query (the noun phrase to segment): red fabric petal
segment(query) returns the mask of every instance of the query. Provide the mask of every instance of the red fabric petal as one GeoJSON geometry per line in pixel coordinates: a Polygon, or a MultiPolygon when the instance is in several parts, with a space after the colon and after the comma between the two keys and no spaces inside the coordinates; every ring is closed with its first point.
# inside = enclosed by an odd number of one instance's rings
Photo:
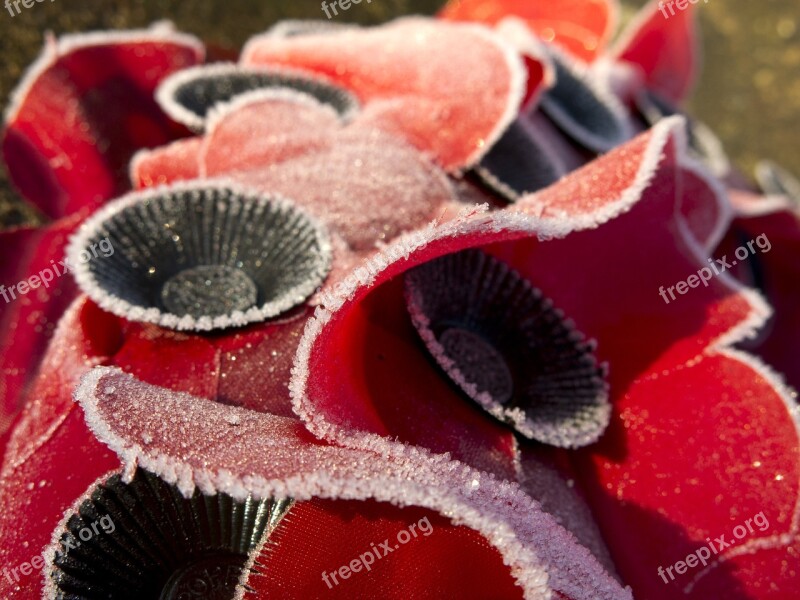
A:
{"type": "Polygon", "coordinates": [[[278,320],[255,326],[212,340],[219,354],[219,375],[215,400],[221,403],[238,406],[279,416],[295,418],[291,404],[288,385],[295,354],[306,323],[314,310],[309,307],[302,307],[278,320]]]}
{"type": "Polygon", "coordinates": [[[61,320],[45,355],[38,375],[32,382],[28,396],[30,400],[18,416],[8,444],[4,465],[6,471],[22,464],[33,454],[46,445],[53,432],[76,408],[71,395],[82,375],[94,365],[103,364],[115,353],[122,343],[122,331],[118,319],[101,310],[94,304],[83,298],[74,302],[61,320]]]}
{"type": "Polygon", "coordinates": [[[315,72],[352,91],[365,103],[370,122],[405,138],[421,150],[431,153],[446,170],[455,171],[474,165],[499,137],[514,117],[525,92],[524,69],[520,59],[491,32],[468,25],[447,24],[420,18],[404,18],[377,28],[344,30],[335,35],[313,34],[290,37],[263,35],[250,41],[243,52],[241,62],[247,65],[283,65],[315,72]]]}
{"type": "Polygon", "coordinates": [[[461,21],[476,21],[493,25],[507,17],[517,17],[523,19],[534,32],[546,41],[558,43],[574,55],[584,60],[591,60],[604,49],[616,26],[618,7],[614,0],[562,0],[547,2],[531,2],[527,0],[450,0],[440,13],[442,18],[461,21]]]}
{"type": "Polygon", "coordinates": [[[75,395],[83,407],[92,431],[123,458],[128,475],[138,465],[177,485],[185,495],[198,488],[206,494],[224,492],[236,498],[288,496],[300,500],[318,497],[385,501],[397,505],[414,505],[431,509],[481,533],[501,553],[518,582],[529,595],[545,594],[551,585],[579,599],[624,598],[629,596],[604,570],[586,549],[576,544],[573,537],[515,486],[506,485],[443,457],[433,457],[413,451],[384,453],[327,446],[312,437],[296,418],[286,418],[228,406],[145,384],[115,369],[98,368],[85,377],[75,395]],[[550,585],[546,584],[543,569],[550,575],[550,585]]]}
{"type": "Polygon", "coordinates": [[[331,136],[342,126],[337,113],[332,109],[298,93],[284,92],[275,93],[265,92],[251,93],[226,106],[224,110],[208,124],[209,133],[205,138],[201,160],[208,176],[235,171],[245,171],[288,160],[302,155],[329,149],[332,143],[331,136]]]}
{"type": "Polygon", "coordinates": [[[800,565],[796,548],[798,540],[798,490],[800,486],[800,436],[790,397],[781,394],[775,379],[749,356],[727,353],[708,356],[696,363],[661,376],[635,382],[616,403],[616,421],[598,445],[581,453],[580,477],[589,492],[588,496],[624,581],[633,587],[634,596],[666,600],[679,596],[698,577],[700,582],[687,596],[692,598],[729,597],[788,598],[797,587],[800,565]],[[732,546],[719,552],[720,565],[699,566],[682,575],[673,571],[666,584],[656,569],[667,568],[723,534],[732,546]],[[762,512],[769,527],[751,525],[754,531],[736,534],[733,529],[762,512]],[[726,562],[727,558],[744,552],[751,555],[726,562]]]}
{"type": "Polygon", "coordinates": [[[683,168],[684,150],[673,141],[666,144],[660,157],[652,153],[654,140],[669,130],[665,127],[605,156],[544,191],[517,204],[516,209],[539,215],[557,227],[566,219],[588,225],[594,220],[619,215],[603,224],[547,243],[529,240],[499,245],[490,251],[534,282],[589,337],[598,340],[598,358],[609,363],[611,389],[624,390],[634,380],[692,361],[724,337],[739,336],[761,324],[768,315],[768,308],[758,299],[740,291],[725,273],[718,277],[707,260],[708,252],[692,235],[690,223],[677,215],[691,193],[694,208],[718,205],[704,212],[722,218],[708,228],[719,232],[731,216],[722,207],[718,188],[695,170],[683,168]],[[632,192],[641,195],[641,200],[623,209],[623,205],[632,192]],[[684,284],[684,295],[676,287],[693,276],[694,287],[684,284]],[[705,287],[697,274],[703,268],[709,284],[705,287]],[[564,273],[580,273],[580,277],[564,278],[564,273]],[[595,218],[580,214],[580,210],[594,212],[595,218]],[[654,174],[654,161],[661,161],[654,174]]]}
{"type": "Polygon", "coordinates": [[[0,232],[0,242],[5,258],[0,265],[0,281],[2,296],[0,303],[0,394],[2,401],[0,408],[0,433],[5,432],[12,417],[22,405],[25,389],[32,379],[57,322],[70,301],[75,297],[77,290],[72,274],[58,275],[66,269],[60,263],[64,258],[64,249],[69,237],[82,218],[78,215],[39,229],[25,228],[0,232]],[[28,288],[25,295],[20,294],[19,286],[23,281],[28,288]],[[51,279],[46,283],[42,278],[51,279]]]}
{"type": "Polygon", "coordinates": [[[165,329],[149,324],[130,323],[125,327],[124,342],[113,358],[113,364],[149,383],[211,399],[216,396],[219,374],[218,354],[213,344],[199,336],[186,334],[165,329]]]}
{"type": "MultiPolygon", "coordinates": [[[[667,306],[658,294],[659,285],[684,279],[704,265],[675,217],[682,181],[681,122],[673,119],[534,196],[519,201],[511,213],[495,213],[427,230],[390,248],[322,302],[327,308],[310,325],[298,356],[299,366],[293,382],[294,407],[317,435],[360,448],[389,436],[439,452],[446,450],[475,467],[500,469],[501,461],[489,465],[484,457],[507,459],[509,455],[488,449],[504,447],[507,434],[450,388],[417,342],[402,300],[399,274],[437,256],[480,245],[511,265],[543,291],[586,335],[599,341],[599,357],[611,363],[611,388],[622,391],[640,375],[672,368],[696,358],[735,327],[762,319],[766,308],[733,291],[728,283],[716,281],[667,306]],[[469,444],[449,434],[465,426],[474,432],[469,444]],[[631,247],[648,250],[631,253],[631,247]]],[[[708,185],[699,190],[692,171],[690,191],[702,194],[704,203],[720,201],[708,185]]]]}
{"type": "Polygon", "coordinates": [[[403,141],[359,122],[344,127],[329,109],[301,104],[296,99],[288,100],[256,93],[221,110],[212,124],[203,144],[202,168],[208,176],[230,175],[243,183],[269,193],[280,194],[307,208],[344,239],[352,251],[369,252],[379,243],[385,243],[442,215],[448,206],[456,203],[456,197],[447,179],[441,171],[403,141]]]}
{"type": "Polygon", "coordinates": [[[752,198],[746,210],[742,204],[742,192],[734,193],[740,209],[740,215],[734,222],[717,254],[733,255],[737,247],[753,243],[757,253],[748,264],[742,264],[742,269],[735,273],[747,285],[759,285],[775,312],[766,328],[756,340],[746,342],[745,347],[748,351],[757,354],[784,376],[789,384],[800,391],[800,355],[797,351],[797,341],[800,336],[800,312],[797,308],[800,297],[800,265],[797,258],[800,254],[800,218],[790,204],[776,199],[752,198]],[[758,281],[754,281],[751,274],[754,267],[758,281]]]}
{"type": "Polygon", "coordinates": [[[399,508],[385,503],[319,500],[296,504],[270,538],[269,545],[256,557],[260,575],[250,577],[247,584],[254,590],[243,595],[247,599],[279,597],[288,599],[325,598],[383,598],[388,599],[491,598],[495,599],[522,598],[523,592],[502,563],[502,556],[475,531],[453,523],[432,511],[416,508],[399,508]],[[324,548],[325,552],[311,553],[308,548],[324,548]],[[358,566],[359,557],[363,557],[364,563],[358,566]],[[348,572],[351,564],[356,572],[348,572]]]}
{"type": "Polygon", "coordinates": [[[137,153],[131,162],[130,175],[133,187],[138,189],[160,185],[166,185],[177,181],[200,178],[200,153],[203,142],[202,138],[194,137],[175,141],[168,145],[151,150],[143,150],[137,153]]]}
{"type": "Polygon", "coordinates": [[[165,144],[182,131],[163,115],[152,96],[159,81],[174,71],[202,61],[202,46],[193,38],[176,34],[161,26],[149,30],[120,33],[99,33],[49,40],[43,54],[17,89],[7,116],[8,123],[3,142],[3,152],[13,181],[26,197],[50,217],[58,218],[84,208],[93,208],[128,188],[127,163],[138,148],[165,144]]]}
{"type": "Polygon", "coordinates": [[[80,410],[74,410],[55,429],[41,448],[27,460],[12,470],[5,469],[0,480],[0,499],[3,509],[0,519],[0,534],[4,543],[0,546],[0,559],[10,575],[0,577],[0,596],[12,600],[29,600],[41,597],[43,573],[34,568],[25,575],[19,570],[25,563],[36,565],[35,558],[41,556],[64,513],[73,503],[99,476],[119,469],[119,460],[115,454],[98,443],[85,443],[90,437],[80,410]]]}
{"type": "Polygon", "coordinates": [[[623,34],[614,51],[617,58],[639,66],[645,76],[645,81],[648,88],[676,104],[686,99],[692,87],[699,68],[699,58],[698,39],[693,4],[687,4],[683,10],[677,9],[674,3],[651,0],[623,34]]]}
{"type": "Polygon", "coordinates": [[[9,442],[0,476],[0,500],[4,508],[0,518],[0,535],[4,541],[0,548],[0,558],[11,573],[11,578],[0,577],[0,597],[14,599],[41,598],[42,573],[35,569],[27,575],[12,570],[42,554],[65,510],[100,476],[120,466],[118,457],[93,438],[85,424],[82,413],[72,400],[71,394],[81,375],[93,365],[103,362],[118,347],[121,332],[115,325],[116,320],[84,300],[79,300],[67,312],[61,323],[30,394],[31,400],[20,415],[9,442]],[[94,335],[87,335],[87,329],[94,329],[94,335]]]}

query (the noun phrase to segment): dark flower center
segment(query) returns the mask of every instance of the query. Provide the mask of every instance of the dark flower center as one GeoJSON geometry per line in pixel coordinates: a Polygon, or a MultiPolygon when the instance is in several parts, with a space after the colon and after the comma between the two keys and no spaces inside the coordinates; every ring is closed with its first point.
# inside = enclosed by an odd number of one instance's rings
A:
{"type": "Polygon", "coordinates": [[[89,221],[70,247],[77,278],[83,290],[104,309],[131,320],[153,322],[166,327],[199,330],[217,329],[259,321],[279,315],[300,304],[318,288],[327,275],[332,259],[327,233],[306,214],[287,201],[249,192],[202,185],[155,191],[119,201],[108,216],[103,215],[89,221]],[[78,258],[99,246],[111,251],[83,263],[78,258]]]}
{"type": "Polygon", "coordinates": [[[159,91],[159,98],[164,108],[173,118],[197,130],[203,129],[204,120],[216,105],[230,101],[240,95],[258,90],[292,90],[310,96],[334,109],[343,120],[347,120],[360,109],[360,103],[353,94],[310,73],[301,73],[283,69],[253,69],[232,65],[211,65],[184,70],[167,80],[159,91]]]}
{"type": "Polygon", "coordinates": [[[188,499],[175,488],[154,475],[139,469],[130,483],[124,483],[118,474],[96,487],[75,513],[68,518],[52,565],[51,576],[58,598],[136,600],[147,598],[166,600],[227,600],[233,597],[238,582],[249,556],[265,537],[269,536],[292,507],[292,501],[254,500],[237,501],[226,495],[204,496],[198,490],[188,499]]]}
{"type": "Polygon", "coordinates": [[[504,358],[494,345],[479,335],[465,329],[453,328],[447,328],[438,338],[446,354],[455,364],[462,373],[468,373],[471,380],[479,390],[487,392],[498,404],[505,404],[511,399],[513,392],[513,378],[504,358]]]}
{"type": "Polygon", "coordinates": [[[581,145],[595,152],[604,152],[624,142],[628,136],[622,117],[615,109],[611,95],[605,94],[583,74],[569,64],[556,52],[552,52],[551,57],[555,70],[556,80],[554,86],[545,92],[541,100],[541,109],[561,130],[581,145]]]}
{"type": "Polygon", "coordinates": [[[190,315],[198,318],[204,315],[223,315],[237,310],[243,311],[257,304],[258,288],[249,276],[240,269],[221,265],[211,266],[205,265],[190,268],[175,275],[167,280],[161,290],[161,300],[166,310],[178,315],[190,315]]]}
{"type": "Polygon", "coordinates": [[[526,437],[561,447],[578,447],[596,441],[607,426],[610,414],[604,368],[597,365],[593,343],[587,341],[552,303],[518,273],[500,261],[478,250],[469,250],[443,257],[422,265],[405,275],[406,299],[412,321],[433,359],[460,390],[498,419],[509,424],[526,437]]]}
{"type": "Polygon", "coordinates": [[[513,202],[526,193],[533,193],[554,183],[563,173],[563,169],[557,165],[554,158],[536,139],[533,133],[528,130],[524,120],[516,119],[484,157],[474,171],[482,182],[505,199],[513,202]]]}

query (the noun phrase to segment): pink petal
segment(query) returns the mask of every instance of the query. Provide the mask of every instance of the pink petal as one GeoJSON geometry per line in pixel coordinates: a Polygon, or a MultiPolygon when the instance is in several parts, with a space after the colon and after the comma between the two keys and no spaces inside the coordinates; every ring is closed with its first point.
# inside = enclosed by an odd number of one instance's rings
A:
{"type": "Polygon", "coordinates": [[[200,158],[203,172],[211,176],[266,167],[307,154],[329,150],[334,141],[332,137],[341,126],[338,116],[331,108],[316,101],[309,96],[297,92],[265,90],[246,94],[226,105],[213,116],[208,124],[209,132],[204,140],[200,158]]]}
{"type": "Polygon", "coordinates": [[[693,85],[699,65],[699,53],[693,5],[687,5],[682,11],[672,4],[675,15],[671,14],[668,7],[671,3],[652,0],[628,27],[614,49],[614,55],[621,60],[637,65],[643,71],[647,88],[677,104],[686,99],[693,85]],[[662,11],[666,11],[668,19],[662,11]]]}
{"type": "Polygon", "coordinates": [[[181,132],[161,112],[152,97],[157,84],[171,72],[202,61],[203,47],[195,38],[176,33],[164,26],[156,26],[148,30],[66,36],[57,41],[50,39],[38,61],[32,66],[12,97],[3,144],[3,152],[13,181],[25,196],[50,217],[65,216],[85,207],[93,208],[127,188],[126,166],[132,154],[141,147],[162,145],[181,132]]]}
{"type": "Polygon", "coordinates": [[[200,162],[199,158],[203,142],[201,137],[193,137],[174,141],[168,145],[152,149],[145,149],[138,152],[131,161],[130,170],[131,181],[134,188],[154,187],[160,185],[164,185],[183,180],[200,178],[200,162]]]}
{"type": "Polygon", "coordinates": [[[496,36],[487,30],[469,25],[447,24],[421,18],[406,18],[372,29],[349,29],[333,35],[311,34],[285,38],[267,34],[252,39],[244,49],[241,61],[247,65],[285,65],[315,72],[352,91],[366,104],[367,121],[402,136],[421,150],[431,153],[447,171],[458,171],[474,165],[497,139],[515,116],[525,90],[524,68],[519,57],[496,36]]]}
{"type": "Polygon", "coordinates": [[[305,207],[345,240],[352,251],[365,252],[373,250],[376,244],[389,242],[400,235],[442,216],[448,207],[456,203],[456,197],[446,176],[435,166],[402,140],[358,122],[348,125],[336,122],[333,113],[326,108],[303,103],[301,111],[295,101],[271,97],[269,92],[256,92],[220,109],[210,126],[205,142],[204,169],[209,176],[229,175],[247,185],[272,194],[279,194],[305,207]]]}

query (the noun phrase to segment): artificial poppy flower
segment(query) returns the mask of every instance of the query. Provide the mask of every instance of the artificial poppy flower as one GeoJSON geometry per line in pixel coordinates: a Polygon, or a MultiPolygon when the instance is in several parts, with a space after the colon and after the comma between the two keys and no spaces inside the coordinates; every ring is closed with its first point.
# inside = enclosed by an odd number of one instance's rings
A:
{"type": "Polygon", "coordinates": [[[169,26],[159,25],[146,30],[116,33],[65,36],[57,40],[49,37],[42,53],[13,93],[3,133],[3,155],[12,181],[25,198],[53,221],[39,228],[24,227],[0,233],[4,250],[16,259],[4,261],[0,275],[4,300],[0,307],[2,329],[0,361],[0,390],[4,399],[0,415],[0,432],[6,431],[11,416],[17,411],[60,315],[75,296],[74,281],[64,275],[72,269],[64,262],[64,248],[69,235],[90,211],[129,187],[126,164],[134,152],[147,145],[160,145],[185,132],[162,113],[152,96],[161,80],[176,70],[192,66],[203,59],[203,48],[195,38],[174,32],[169,26]]]}
{"type": "MultiPolygon", "coordinates": [[[[270,56],[264,65],[190,69],[165,82],[158,95],[166,113],[205,134],[137,155],[131,168],[137,186],[198,179],[129,195],[91,218],[72,243],[73,255],[108,239],[118,247],[111,261],[83,264],[77,279],[91,299],[79,298],[62,320],[25,409],[14,429],[2,472],[4,563],[18,566],[47,547],[45,575],[24,568],[2,581],[4,594],[21,598],[60,593],[217,594],[223,597],[313,596],[611,598],[642,597],[786,597],[796,584],[798,432],[789,392],[758,360],[729,348],[763,323],[770,311],[759,297],[721,274],[700,287],[699,276],[732,216],[721,185],[687,159],[682,120],[672,119],[572,175],[532,196],[525,180],[512,192],[517,205],[499,212],[476,206],[454,218],[457,197],[439,167],[454,173],[468,167],[505,178],[538,162],[502,171],[532,137],[512,111],[515,69],[481,70],[491,94],[479,95],[473,79],[463,86],[489,108],[476,127],[490,144],[480,147],[462,122],[451,139],[439,127],[475,98],[430,93],[437,110],[414,123],[407,121],[427,100],[415,79],[346,80],[292,60],[275,68],[274,49],[300,50],[302,61],[321,61],[306,36],[340,49],[345,36],[363,50],[342,73],[377,75],[381,56],[397,56],[399,32],[415,31],[426,50],[436,46],[433,32],[468,38],[491,63],[502,45],[490,30],[411,19],[373,30],[280,26],[250,44],[270,56]],[[403,547],[365,573],[339,570],[368,548],[425,522],[433,528],[403,560],[403,547]],[[688,575],[675,565],[714,536],[714,558],[688,575]],[[668,284],[698,273],[687,295],[668,284]],[[326,187],[359,200],[353,206],[324,194],[326,187]],[[278,268],[269,270],[265,252],[278,247],[278,268]],[[22,513],[37,515],[25,532],[18,525],[22,513]],[[725,551],[717,541],[733,530],[736,540],[725,551]],[[357,169],[365,164],[381,176],[372,181],[357,169]],[[284,250],[297,232],[294,262],[284,250]]],[[[438,75],[446,60],[426,66],[410,52],[411,72],[438,75]]],[[[542,66],[569,71],[569,60],[546,48],[542,66]]],[[[541,96],[533,76],[528,100],[541,96]]],[[[504,52],[505,68],[521,58],[504,52]]]]}
{"type": "Polygon", "coordinates": [[[481,224],[456,222],[416,234],[394,247],[324,301],[301,341],[292,387],[295,408],[314,434],[352,448],[395,450],[408,444],[451,455],[478,468],[490,468],[486,458],[513,466],[525,455],[548,457],[579,488],[592,510],[621,578],[639,596],[653,598],[732,596],[787,598],[796,583],[798,448],[798,428],[791,393],[773,372],[752,357],[730,349],[732,344],[753,335],[772,312],[761,298],[723,273],[716,277],[710,256],[731,218],[723,188],[687,157],[681,120],[662,121],[652,131],[501,213],[503,228],[487,217],[481,224]],[[608,428],[599,407],[603,397],[594,360],[574,359],[580,338],[564,334],[558,324],[597,340],[596,360],[607,363],[611,419],[608,428]],[[537,359],[521,369],[516,358],[527,353],[523,343],[508,335],[507,319],[524,295],[548,299],[518,316],[518,332],[543,319],[552,323],[530,331],[528,341],[537,359]],[[489,451],[512,431],[499,428],[488,438],[453,436],[482,411],[486,419],[510,424],[518,433],[507,454],[489,451]],[[715,547],[714,559],[687,575],[686,564],[676,572],[674,566],[705,544],[711,535],[726,537],[730,547],[715,547]],[[477,248],[485,256],[478,264],[463,251],[477,248]],[[702,228],[696,218],[701,208],[710,217],[702,228]],[[546,449],[584,445],[598,438],[598,442],[578,450],[546,449]],[[509,273],[528,285],[508,283],[509,273]],[[754,530],[752,516],[766,519],[754,530]],[[471,288],[470,281],[494,282],[471,288]],[[490,262],[505,264],[489,272],[490,262]],[[750,530],[740,535],[748,517],[750,530]],[[684,203],[693,205],[686,217],[684,203]]]}

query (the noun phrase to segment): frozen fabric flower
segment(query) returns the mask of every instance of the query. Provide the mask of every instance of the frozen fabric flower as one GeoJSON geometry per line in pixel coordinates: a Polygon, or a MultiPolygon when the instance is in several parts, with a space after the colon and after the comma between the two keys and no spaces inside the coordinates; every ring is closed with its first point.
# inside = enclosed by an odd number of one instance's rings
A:
{"type": "MultiPolygon", "coordinates": [[[[501,21],[497,31],[411,18],[374,29],[280,25],[247,46],[242,64],[189,68],[168,79],[157,94],[165,112],[203,134],[138,154],[130,169],[138,191],[101,210],[84,225],[72,245],[73,256],[107,236],[122,250],[111,260],[78,269],[79,283],[95,302],[80,297],[64,316],[10,440],[0,476],[4,563],[20,564],[46,547],[45,594],[126,591],[132,597],[180,593],[199,582],[225,597],[285,596],[611,598],[656,598],[788,594],[797,572],[798,431],[788,392],[765,366],[729,346],[755,331],[771,314],[761,298],[723,275],[667,302],[676,282],[701,269],[732,219],[721,186],[687,158],[682,119],[672,119],[548,188],[559,177],[630,137],[631,131],[577,70],[574,57],[533,37],[541,17],[517,7],[527,22],[501,21]],[[433,527],[429,540],[404,557],[402,551],[345,582],[325,578],[370,547],[424,520],[433,527]],[[443,170],[457,176],[468,168],[517,205],[497,212],[478,206],[454,218],[457,197],[443,170]],[[750,531],[686,578],[675,565],[699,545],[746,523],[750,531]],[[544,156],[534,120],[546,118],[560,151],[544,156]],[[108,517],[117,528],[84,539],[85,531],[108,517]],[[36,515],[24,532],[18,525],[22,514],[36,515]],[[575,160],[548,171],[553,157],[575,160]]],[[[608,5],[586,2],[584,51],[603,44],[608,5]]],[[[3,595],[38,598],[43,578],[23,571],[0,581],[3,595]]],[[[656,88],[670,82],[644,40],[641,64],[656,88]]],[[[555,40],[568,46],[573,39],[562,21],[555,40]]]]}
{"type": "MultiPolygon", "coordinates": [[[[0,492],[7,508],[0,520],[4,543],[0,553],[8,565],[19,564],[49,545],[44,579],[50,592],[67,592],[124,582],[129,569],[140,573],[129,583],[132,597],[149,593],[203,571],[216,586],[236,583],[245,560],[255,561],[241,579],[257,598],[280,592],[295,599],[330,591],[321,573],[329,574],[391,537],[405,544],[398,531],[428,518],[431,546],[403,554],[403,549],[346,585],[337,585],[331,593],[428,597],[479,594],[500,598],[545,597],[550,589],[567,590],[571,598],[623,598],[630,597],[556,520],[517,488],[450,460],[413,450],[390,455],[332,447],[312,437],[293,413],[280,414],[279,401],[288,402],[288,370],[270,374],[285,390],[259,383],[273,368],[251,356],[258,351],[243,343],[240,350],[214,354],[212,344],[147,326],[137,339],[135,324],[122,323],[83,298],[72,307],[60,326],[34,393],[35,400],[26,407],[6,455],[0,492]],[[81,532],[108,515],[120,535],[107,532],[74,548],[81,532]],[[234,547],[214,537],[214,527],[238,527],[255,533],[234,547]],[[157,384],[147,383],[116,368],[99,367],[84,379],[76,394],[80,407],[68,397],[81,375],[96,364],[118,365],[157,384]],[[115,552],[98,562],[96,552],[108,552],[108,544],[141,549],[126,557],[115,552]],[[271,398],[275,406],[246,408],[240,397],[271,398]],[[25,528],[18,528],[21,512],[35,506],[37,518],[25,528]],[[150,362],[131,363],[136,348],[150,349],[150,362]],[[248,520],[268,509],[269,527],[248,520]],[[183,519],[208,519],[203,527],[187,524],[183,519]],[[429,569],[422,583],[408,573],[429,569]],[[176,507],[177,513],[164,513],[161,499],[176,507]],[[476,578],[463,575],[464,565],[472,565],[476,578]],[[308,554],[308,539],[322,552],[308,554]],[[81,408],[98,439],[88,432],[81,408]],[[156,550],[171,543],[167,557],[156,550]],[[225,363],[212,372],[221,357],[225,363]],[[155,520],[158,530],[147,528],[155,520]]],[[[42,574],[17,572],[0,582],[5,598],[39,597],[42,574]]],[[[278,353],[275,329],[242,337],[278,353]]]]}
{"type": "Polygon", "coordinates": [[[731,217],[720,186],[687,158],[681,120],[665,120],[648,133],[497,216],[440,226],[398,242],[327,299],[306,331],[292,384],[295,409],[313,433],[349,447],[396,451],[405,444],[418,445],[486,469],[514,468],[525,454],[555,456],[563,477],[576,481],[593,510],[622,580],[645,598],[673,598],[679,594],[700,598],[771,588],[788,593],[797,569],[785,568],[797,551],[798,428],[790,394],[774,374],[753,358],[730,349],[731,344],[752,334],[771,313],[765,302],[724,274],[686,294],[666,303],[659,292],[714,262],[709,257],[731,217]],[[459,262],[440,258],[475,247],[510,268],[559,308],[528,316],[566,323],[598,341],[597,358],[608,363],[612,424],[604,431],[602,413],[585,412],[587,393],[596,394],[594,370],[575,370],[556,326],[541,330],[528,341],[539,353],[537,388],[514,362],[523,346],[501,335],[508,299],[506,287],[483,287],[485,293],[462,297],[465,287],[444,283],[481,276],[482,270],[459,269],[459,262]],[[585,444],[585,419],[593,414],[598,443],[579,451],[545,451],[518,438],[504,453],[495,450],[510,433],[500,427],[483,438],[458,436],[483,409],[488,422],[504,417],[498,408],[521,409],[531,422],[534,439],[567,446],[585,444]],[[658,574],[703,545],[709,536],[729,533],[733,526],[762,510],[771,525],[687,577],[658,574]],[[464,309],[462,316],[428,312],[426,330],[415,323],[419,305],[404,299],[404,288],[431,298],[452,294],[451,303],[464,309]],[[482,344],[466,350],[448,331],[476,331],[482,344]],[[440,276],[418,279],[419,268],[430,270],[431,260],[442,265],[440,276]],[[555,422],[566,439],[548,439],[547,432],[555,422]],[[701,208],[708,218],[696,220],[701,208]]]}
{"type": "Polygon", "coordinates": [[[5,301],[0,304],[0,350],[0,392],[4,401],[0,413],[0,431],[5,431],[10,417],[18,410],[24,388],[28,385],[57,320],[76,293],[72,277],[62,276],[70,267],[64,264],[64,249],[68,236],[90,211],[128,187],[127,164],[132,154],[145,145],[160,145],[174,138],[181,130],[160,111],[152,95],[161,80],[176,70],[192,66],[203,59],[203,48],[195,38],[177,33],[164,24],[147,30],[116,33],[65,36],[57,40],[49,38],[42,54],[13,93],[3,136],[3,154],[11,179],[21,193],[53,222],[40,228],[24,228],[0,233],[0,244],[13,260],[3,261],[1,276],[5,301]]]}
{"type": "Polygon", "coordinates": [[[633,128],[625,108],[608,84],[605,71],[592,64],[597,56],[602,56],[607,42],[615,28],[618,9],[616,3],[589,0],[541,5],[506,0],[488,1],[468,1],[449,2],[440,13],[442,18],[482,22],[493,27],[500,37],[510,43],[524,60],[530,80],[543,84],[528,88],[525,101],[516,120],[475,171],[479,178],[504,198],[514,201],[521,195],[539,190],[571,171],[585,164],[597,155],[632,138],[633,128]]]}
{"type": "MultiPolygon", "coordinates": [[[[345,250],[336,261],[350,264],[357,256],[374,251],[377,244],[388,242],[402,233],[441,217],[453,208],[459,208],[454,190],[442,171],[401,139],[359,121],[348,122],[327,103],[297,88],[252,91],[241,94],[226,103],[216,105],[205,126],[204,137],[179,141],[167,147],[142,152],[132,161],[132,178],[137,186],[171,183],[178,180],[225,176],[249,187],[288,198],[328,225],[345,250]]],[[[317,77],[305,75],[297,81],[315,82],[317,77]]],[[[221,76],[222,70],[215,66],[211,72],[221,76]]],[[[208,73],[207,67],[196,74],[208,73]]]]}

